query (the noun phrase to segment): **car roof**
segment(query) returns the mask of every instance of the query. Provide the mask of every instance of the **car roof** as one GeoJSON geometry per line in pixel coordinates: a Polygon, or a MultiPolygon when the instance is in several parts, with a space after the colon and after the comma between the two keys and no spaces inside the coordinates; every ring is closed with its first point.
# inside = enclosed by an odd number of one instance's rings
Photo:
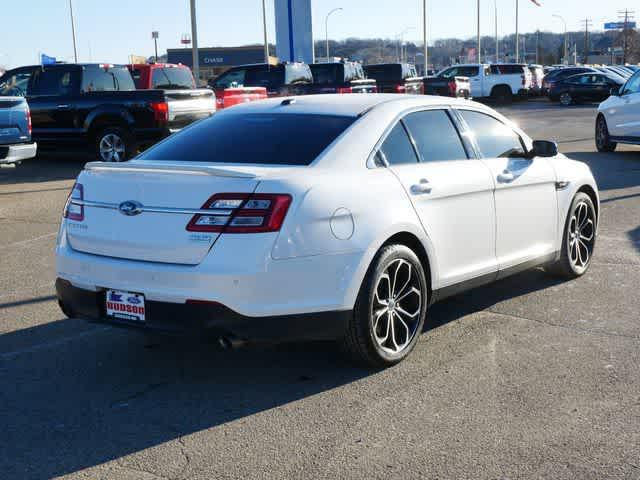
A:
{"type": "Polygon", "coordinates": [[[427,107],[432,106],[465,105],[472,104],[467,100],[440,96],[389,94],[356,94],[352,95],[330,94],[320,95],[294,96],[268,99],[239,105],[227,111],[231,113],[288,113],[297,114],[347,116],[357,117],[382,104],[396,106],[399,111],[405,109],[423,106],[427,107]]]}

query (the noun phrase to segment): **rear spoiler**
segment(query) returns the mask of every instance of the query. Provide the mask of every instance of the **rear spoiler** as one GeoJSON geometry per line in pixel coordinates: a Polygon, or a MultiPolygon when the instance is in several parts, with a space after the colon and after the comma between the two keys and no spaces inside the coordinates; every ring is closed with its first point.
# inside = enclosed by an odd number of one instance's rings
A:
{"type": "Polygon", "coordinates": [[[256,178],[257,175],[247,172],[205,165],[186,165],[167,163],[167,164],[131,162],[116,163],[110,162],[90,162],[85,165],[85,169],[91,171],[135,172],[162,173],[174,173],[192,175],[205,175],[221,177],[250,178],[256,178]]]}

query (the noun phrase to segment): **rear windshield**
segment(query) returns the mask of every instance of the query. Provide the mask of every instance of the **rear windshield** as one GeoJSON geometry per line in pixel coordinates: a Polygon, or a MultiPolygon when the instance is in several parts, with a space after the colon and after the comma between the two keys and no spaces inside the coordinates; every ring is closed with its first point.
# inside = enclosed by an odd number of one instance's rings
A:
{"type": "Polygon", "coordinates": [[[353,117],[324,115],[286,114],[240,114],[224,112],[197,123],[144,152],[139,158],[149,160],[255,164],[308,165],[331,143],[357,119],[353,117]]]}
{"type": "Polygon", "coordinates": [[[314,64],[310,66],[313,76],[313,80],[315,84],[325,85],[326,84],[340,83],[344,82],[344,65],[335,63],[328,63],[324,64],[314,64]]]}
{"type": "Polygon", "coordinates": [[[190,89],[195,88],[194,79],[189,69],[178,67],[164,67],[152,69],[152,89],[190,89]]]}
{"type": "Polygon", "coordinates": [[[368,77],[376,80],[377,81],[387,81],[402,80],[402,69],[401,65],[397,64],[392,65],[371,65],[365,67],[365,71],[368,77]]]}

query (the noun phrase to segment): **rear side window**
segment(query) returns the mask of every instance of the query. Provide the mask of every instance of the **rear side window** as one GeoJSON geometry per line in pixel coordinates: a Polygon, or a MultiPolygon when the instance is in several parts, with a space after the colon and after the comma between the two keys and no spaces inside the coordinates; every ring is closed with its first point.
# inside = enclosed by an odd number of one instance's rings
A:
{"type": "Polygon", "coordinates": [[[402,79],[402,66],[398,64],[392,64],[388,65],[373,65],[365,67],[365,71],[368,77],[376,80],[377,81],[391,81],[398,80],[402,79]]]}
{"type": "Polygon", "coordinates": [[[490,68],[492,74],[499,74],[503,75],[514,74],[524,74],[524,68],[522,65],[512,64],[514,65],[508,64],[501,64],[499,65],[491,65],[490,68]]]}
{"type": "Polygon", "coordinates": [[[443,71],[438,76],[446,78],[451,78],[456,76],[469,77],[474,77],[478,75],[478,67],[472,66],[459,66],[455,67],[452,67],[443,71]]]}
{"type": "Polygon", "coordinates": [[[412,113],[406,116],[403,121],[414,140],[422,161],[429,162],[435,161],[458,160],[468,158],[463,146],[459,135],[448,114],[443,110],[434,110],[412,113]]]}
{"type": "Polygon", "coordinates": [[[464,110],[460,110],[459,112],[469,127],[484,158],[515,157],[525,157],[525,151],[521,140],[518,134],[511,128],[500,121],[486,114],[474,111],[464,110]]]}
{"type": "Polygon", "coordinates": [[[131,75],[135,85],[137,89],[142,89],[143,87],[142,83],[141,82],[141,70],[139,69],[135,69],[135,68],[131,70],[131,75]]]}
{"type": "Polygon", "coordinates": [[[244,82],[244,86],[259,87],[264,87],[270,90],[278,89],[283,81],[283,69],[280,67],[273,67],[269,68],[252,68],[247,71],[244,82]]]}
{"type": "Polygon", "coordinates": [[[406,131],[401,122],[398,122],[384,141],[380,149],[386,160],[389,165],[414,164],[418,161],[414,150],[406,131]]]}
{"type": "Polygon", "coordinates": [[[68,69],[53,68],[51,69],[37,69],[34,74],[30,95],[38,96],[42,95],[63,96],[68,96],[73,93],[74,81],[76,76],[74,72],[68,69]]]}
{"type": "Polygon", "coordinates": [[[82,92],[110,91],[122,91],[135,90],[135,85],[131,75],[128,69],[123,67],[106,67],[92,66],[90,67],[85,67],[83,74],[82,88],[82,92]]]}
{"type": "Polygon", "coordinates": [[[325,85],[343,82],[343,76],[347,73],[348,69],[347,65],[343,65],[335,63],[328,63],[324,64],[315,64],[310,66],[313,76],[314,83],[320,85],[325,85]],[[342,73],[344,68],[344,74],[342,73]]]}
{"type": "Polygon", "coordinates": [[[157,89],[190,89],[195,88],[194,80],[190,70],[180,67],[164,67],[152,69],[152,88],[157,89]]]}
{"type": "Polygon", "coordinates": [[[343,132],[355,121],[356,117],[322,115],[286,114],[239,114],[231,112],[224,112],[197,123],[144,152],[139,158],[155,160],[247,164],[309,165],[343,132]]]}

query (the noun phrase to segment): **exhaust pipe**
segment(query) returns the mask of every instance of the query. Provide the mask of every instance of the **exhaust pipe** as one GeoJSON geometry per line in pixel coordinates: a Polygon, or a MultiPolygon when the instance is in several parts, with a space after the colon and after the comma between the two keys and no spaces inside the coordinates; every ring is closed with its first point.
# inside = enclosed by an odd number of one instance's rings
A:
{"type": "Polygon", "coordinates": [[[246,341],[237,337],[233,336],[223,336],[218,339],[218,342],[221,347],[226,350],[237,349],[242,347],[246,345],[246,341]]]}

